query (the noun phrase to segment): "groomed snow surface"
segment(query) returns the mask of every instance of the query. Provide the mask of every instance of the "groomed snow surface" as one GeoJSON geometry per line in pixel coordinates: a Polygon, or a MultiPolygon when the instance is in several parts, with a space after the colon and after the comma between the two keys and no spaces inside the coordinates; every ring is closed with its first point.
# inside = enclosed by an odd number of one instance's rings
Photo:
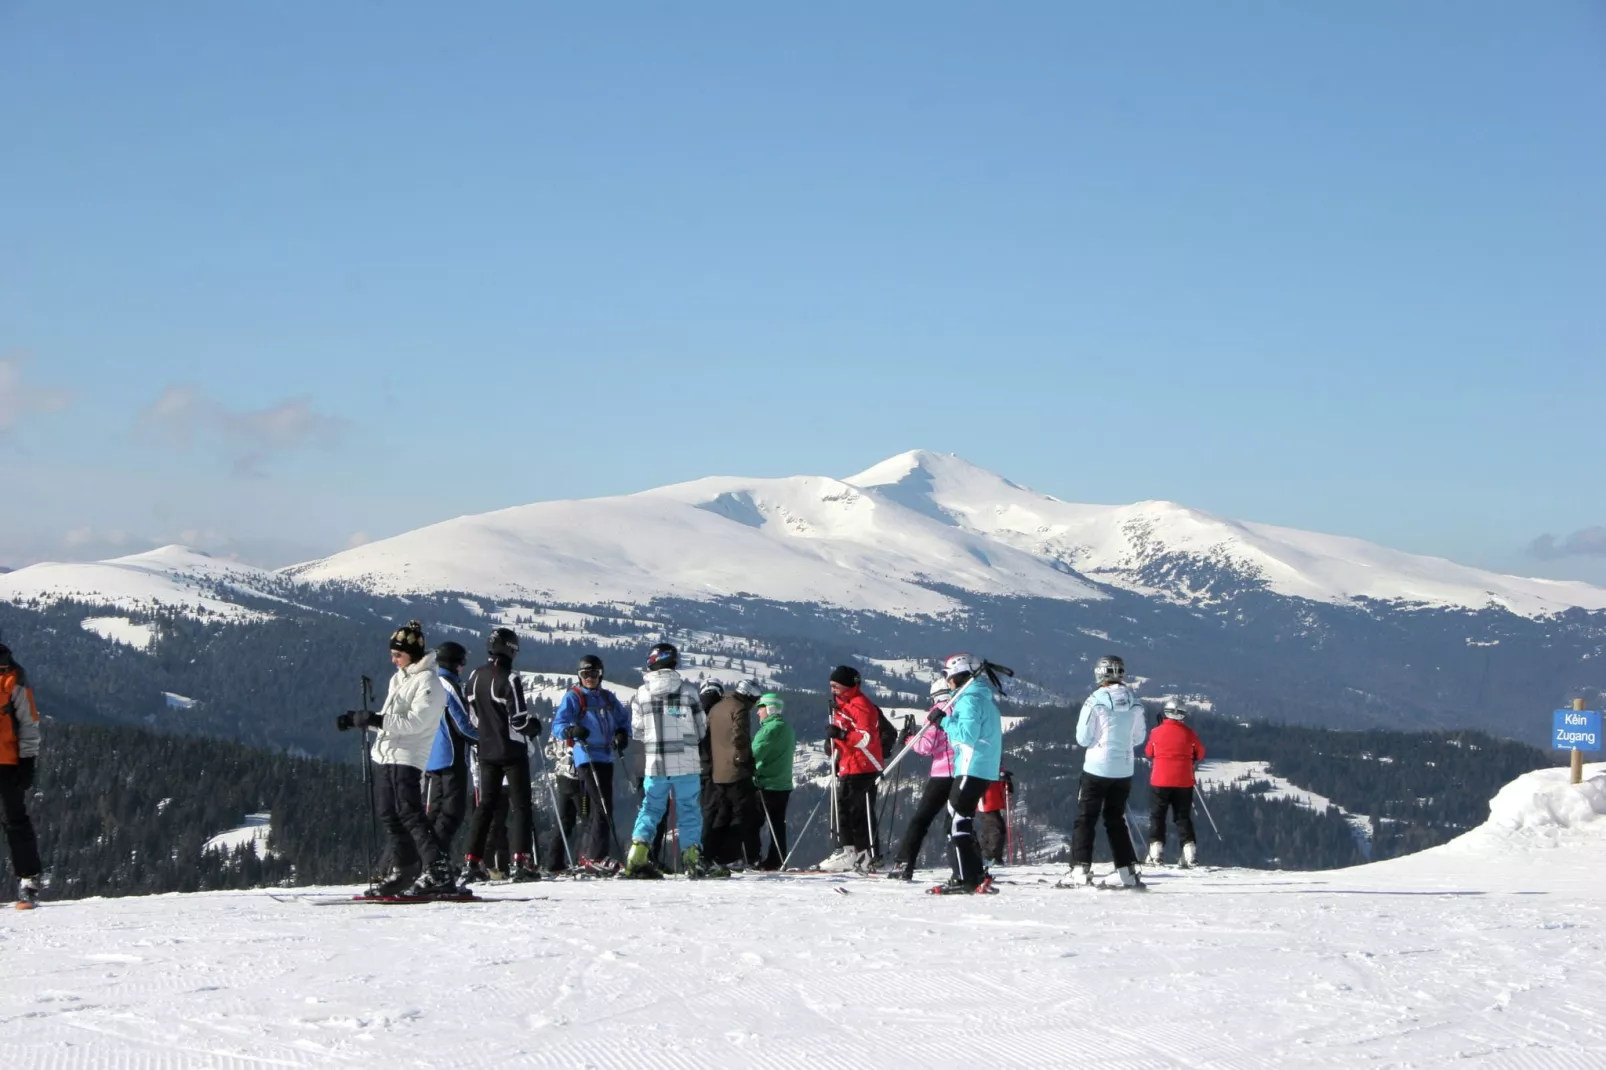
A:
{"type": "Polygon", "coordinates": [[[743,876],[724,882],[552,882],[487,892],[538,900],[465,905],[314,905],[247,892],[50,903],[0,922],[0,1067],[61,1067],[854,1067],[1349,1068],[1363,1066],[1592,1070],[1606,1065],[1606,888],[1606,764],[1575,789],[1560,769],[1527,774],[1497,796],[1490,822],[1447,846],[1397,861],[1322,873],[1155,870],[1150,895],[1052,889],[1057,868],[1016,869],[998,897],[936,898],[896,881],[838,876],[743,876]]]}

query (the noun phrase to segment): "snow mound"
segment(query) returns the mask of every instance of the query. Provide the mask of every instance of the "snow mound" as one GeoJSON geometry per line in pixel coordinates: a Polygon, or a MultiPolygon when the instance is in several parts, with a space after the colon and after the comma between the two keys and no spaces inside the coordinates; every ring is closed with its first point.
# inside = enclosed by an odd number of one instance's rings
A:
{"type": "Polygon", "coordinates": [[[1490,802],[1490,818],[1486,829],[1557,844],[1571,831],[1606,838],[1606,763],[1592,767],[1598,773],[1576,785],[1570,784],[1570,771],[1565,768],[1545,769],[1526,774],[1504,787],[1490,802]]]}

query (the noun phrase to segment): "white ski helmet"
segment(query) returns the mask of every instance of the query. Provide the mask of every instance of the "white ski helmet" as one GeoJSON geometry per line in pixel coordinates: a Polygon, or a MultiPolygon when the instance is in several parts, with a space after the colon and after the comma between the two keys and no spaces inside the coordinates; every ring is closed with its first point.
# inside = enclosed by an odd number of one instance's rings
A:
{"type": "Polygon", "coordinates": [[[945,661],[943,673],[946,679],[951,680],[962,675],[968,674],[973,675],[981,670],[984,665],[984,660],[968,653],[960,653],[949,656],[945,661]]]}
{"type": "Polygon", "coordinates": [[[1174,698],[1166,700],[1162,711],[1165,718],[1182,721],[1187,718],[1187,708],[1179,699],[1174,698]]]}
{"type": "Polygon", "coordinates": [[[945,678],[938,678],[931,683],[929,691],[929,699],[933,702],[940,702],[947,699],[952,693],[952,689],[945,678]]]}
{"type": "Polygon", "coordinates": [[[1096,682],[1101,685],[1108,683],[1120,682],[1124,680],[1125,672],[1124,661],[1119,656],[1113,655],[1100,656],[1094,670],[1096,682]]]}

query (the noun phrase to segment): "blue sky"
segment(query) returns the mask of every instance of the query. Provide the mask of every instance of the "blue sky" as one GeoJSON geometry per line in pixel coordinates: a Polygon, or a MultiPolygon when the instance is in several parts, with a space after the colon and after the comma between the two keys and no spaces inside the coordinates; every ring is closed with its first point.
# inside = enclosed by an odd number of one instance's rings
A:
{"type": "Polygon", "coordinates": [[[1606,12],[1594,3],[859,4],[50,4],[0,5],[0,452],[15,492],[0,563],[104,554],[177,539],[275,564],[456,515],[548,498],[619,493],[709,474],[849,474],[913,446],[953,452],[1060,498],[1104,503],[1163,497],[1228,516],[1345,534],[1501,569],[1606,581],[1600,403],[1606,396],[1605,209],[1606,12]]]}

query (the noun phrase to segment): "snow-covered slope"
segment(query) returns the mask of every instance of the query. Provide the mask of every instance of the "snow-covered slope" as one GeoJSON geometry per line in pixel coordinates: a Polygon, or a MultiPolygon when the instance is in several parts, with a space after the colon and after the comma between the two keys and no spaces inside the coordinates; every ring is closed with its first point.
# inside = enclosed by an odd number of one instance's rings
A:
{"type": "Polygon", "coordinates": [[[974,532],[962,531],[836,480],[805,476],[780,479],[710,478],[618,497],[542,503],[446,521],[289,570],[301,582],[345,581],[400,595],[456,589],[499,599],[535,599],[571,603],[642,603],[659,596],[704,599],[744,595],[898,614],[941,613],[958,604],[922,584],[938,582],[981,594],[1007,594],[1083,600],[1104,595],[1045,560],[974,532]]]}
{"type": "Polygon", "coordinates": [[[1432,606],[1453,606],[1480,609],[1494,604],[1527,616],[1573,608],[1606,609],[1606,589],[1583,583],[1508,576],[1459,565],[1445,559],[1404,553],[1357,539],[1221,518],[1171,502],[1151,501],[1115,506],[1072,504],[1029,490],[954,456],[916,450],[896,456],[844,481],[886,501],[894,502],[961,531],[979,534],[1069,567],[1100,582],[1148,594],[1209,601],[1225,585],[1261,584],[1278,594],[1337,604],[1363,598],[1432,606]]]}
{"type": "Polygon", "coordinates": [[[232,621],[257,620],[265,615],[232,602],[229,596],[243,594],[259,598],[276,598],[269,592],[281,582],[274,572],[214,558],[184,546],[170,545],[142,553],[95,563],[39,563],[0,576],[0,599],[17,603],[39,602],[51,603],[66,599],[97,602],[136,612],[176,609],[199,618],[232,621]]]}
{"type": "Polygon", "coordinates": [[[487,892],[507,900],[471,906],[310,905],[246,891],[45,904],[33,913],[7,913],[0,930],[7,966],[0,976],[0,1065],[11,1067],[482,1066],[640,1068],[1059,1067],[1089,1063],[1112,1070],[1346,1070],[1356,1066],[1517,1070],[1593,1070],[1606,1064],[1606,885],[1606,766],[1590,767],[1591,784],[1569,788],[1550,769],[1518,780],[1486,827],[1443,847],[1377,865],[1316,873],[1154,871],[1149,895],[1054,890],[1049,867],[1015,869],[994,897],[927,897],[922,884],[830,875],[745,875],[722,882],[551,882],[487,892]]]}

